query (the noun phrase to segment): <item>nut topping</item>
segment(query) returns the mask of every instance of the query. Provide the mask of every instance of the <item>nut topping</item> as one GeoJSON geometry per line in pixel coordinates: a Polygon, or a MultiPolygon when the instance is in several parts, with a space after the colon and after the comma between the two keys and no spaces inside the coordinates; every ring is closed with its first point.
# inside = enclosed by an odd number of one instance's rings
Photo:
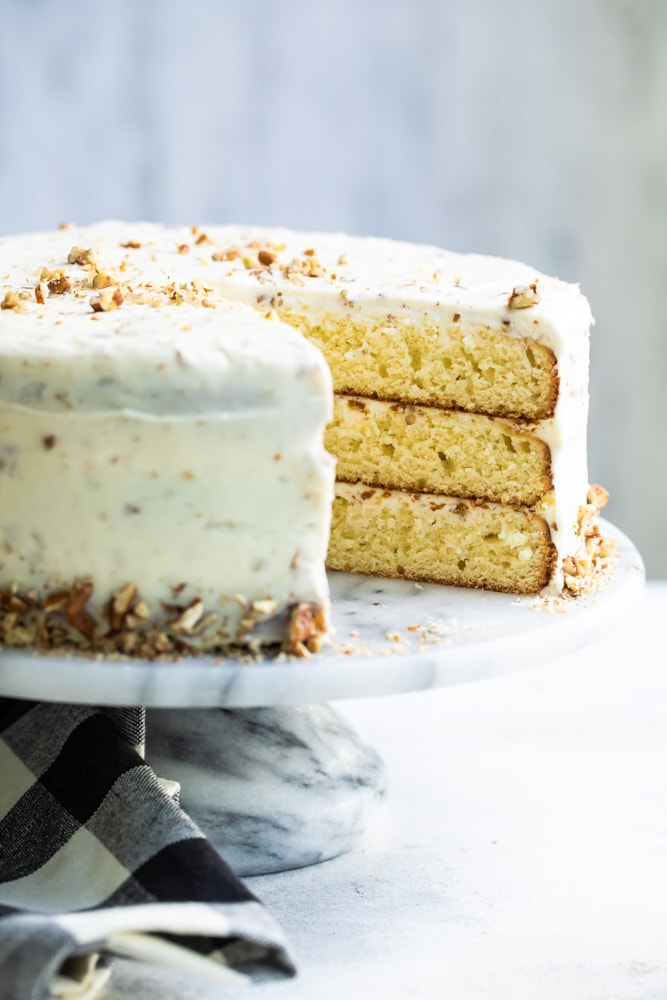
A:
{"type": "Polygon", "coordinates": [[[113,284],[113,280],[110,275],[103,271],[96,271],[92,281],[92,286],[96,289],[102,289],[108,287],[113,284]]]}
{"type": "Polygon", "coordinates": [[[537,291],[537,282],[534,282],[528,286],[515,286],[509,297],[507,304],[508,308],[513,309],[524,309],[538,304],[542,300],[537,291]]]}
{"type": "Polygon", "coordinates": [[[61,295],[71,290],[71,280],[65,275],[63,275],[52,279],[47,282],[47,285],[50,295],[61,295]]]}
{"type": "Polygon", "coordinates": [[[113,310],[121,306],[123,302],[123,296],[119,288],[103,288],[98,296],[91,298],[90,303],[94,312],[105,312],[113,310]]]}
{"type": "Polygon", "coordinates": [[[251,605],[252,611],[256,613],[259,616],[264,616],[269,617],[276,614],[277,608],[277,602],[272,598],[265,598],[267,599],[254,600],[251,605]]]}
{"type": "Polygon", "coordinates": [[[237,247],[233,247],[225,251],[217,251],[212,254],[212,260],[217,262],[222,261],[232,261],[236,259],[240,256],[240,249],[237,247]]]}
{"type": "Polygon", "coordinates": [[[595,484],[590,485],[586,503],[595,505],[600,511],[607,503],[609,498],[609,493],[602,486],[595,484]]]}
{"type": "Polygon", "coordinates": [[[93,252],[90,248],[86,249],[74,245],[70,251],[67,260],[69,264],[90,265],[94,264],[93,252]]]}
{"type": "Polygon", "coordinates": [[[294,655],[304,658],[309,656],[311,652],[319,651],[321,644],[321,636],[326,632],[327,624],[324,609],[309,603],[300,603],[293,607],[287,631],[287,639],[285,645],[285,651],[294,655]]]}
{"type": "Polygon", "coordinates": [[[95,622],[91,615],[85,611],[85,607],[93,592],[93,584],[89,580],[73,584],[64,612],[64,616],[67,622],[84,636],[88,641],[92,640],[95,629],[95,622]]]}
{"type": "Polygon", "coordinates": [[[177,619],[170,624],[173,631],[184,633],[190,633],[201,617],[203,613],[203,602],[201,598],[195,598],[188,607],[184,609],[177,619]]]}
{"type": "Polygon", "coordinates": [[[112,596],[109,611],[109,617],[111,628],[118,631],[124,623],[125,618],[131,607],[138,595],[137,587],[133,584],[129,583],[120,591],[112,596]]]}
{"type": "Polygon", "coordinates": [[[48,614],[58,611],[65,607],[69,599],[69,592],[65,591],[59,591],[48,594],[44,599],[44,611],[48,614]]]}
{"type": "Polygon", "coordinates": [[[0,304],[0,308],[4,310],[18,310],[20,307],[20,301],[17,294],[14,291],[8,290],[0,304]]]}

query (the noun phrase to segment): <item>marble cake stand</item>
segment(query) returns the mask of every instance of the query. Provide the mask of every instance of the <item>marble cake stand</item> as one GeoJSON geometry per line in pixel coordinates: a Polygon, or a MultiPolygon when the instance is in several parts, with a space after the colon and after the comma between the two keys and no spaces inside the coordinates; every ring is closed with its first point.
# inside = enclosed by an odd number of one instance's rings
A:
{"type": "Polygon", "coordinates": [[[335,573],[330,574],[336,635],[333,646],[310,660],[275,660],[249,663],[200,657],[172,663],[114,662],[78,657],[41,656],[7,649],[0,654],[0,696],[107,705],[139,705],[147,707],[148,759],[159,775],[180,782],[183,805],[239,875],[257,874],[302,866],[333,857],[358,843],[385,791],[384,766],[375,751],[363,743],[328,701],[420,690],[486,679],[564,656],[607,633],[638,600],[644,585],[644,566],[635,546],[608,522],[604,532],[616,539],[619,561],[606,587],[576,600],[552,601],[335,573]]]}

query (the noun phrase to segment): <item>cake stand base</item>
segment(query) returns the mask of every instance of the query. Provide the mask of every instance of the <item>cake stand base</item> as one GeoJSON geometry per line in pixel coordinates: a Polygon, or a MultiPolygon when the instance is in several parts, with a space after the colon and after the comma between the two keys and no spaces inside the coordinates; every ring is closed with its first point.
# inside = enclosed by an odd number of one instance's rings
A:
{"type": "Polygon", "coordinates": [[[385,793],[384,765],[375,751],[364,743],[336,711],[326,704],[318,705],[240,709],[154,709],[147,713],[147,761],[161,778],[180,782],[180,803],[238,875],[247,876],[299,868],[338,856],[361,842],[385,793]]]}

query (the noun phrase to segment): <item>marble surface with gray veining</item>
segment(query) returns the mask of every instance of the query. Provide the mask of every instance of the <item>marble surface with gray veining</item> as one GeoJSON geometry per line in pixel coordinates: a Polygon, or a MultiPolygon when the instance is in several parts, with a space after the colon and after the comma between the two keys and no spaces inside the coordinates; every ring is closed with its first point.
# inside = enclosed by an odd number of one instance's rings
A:
{"type": "Polygon", "coordinates": [[[662,0],[468,0],[337,0],[336,4],[256,0],[113,0],[97,5],[82,0],[2,0],[0,50],[0,231],[51,228],[64,219],[86,222],[110,216],[173,222],[248,221],[386,235],[523,259],[545,272],[581,282],[597,320],[592,343],[590,477],[611,490],[610,518],[635,540],[653,577],[667,575],[666,464],[653,458],[663,450],[662,382],[667,362],[667,239],[667,4],[662,0]]]}
{"type": "Polygon", "coordinates": [[[230,710],[226,709],[154,710],[147,712],[147,761],[159,776],[179,783],[181,805],[238,875],[264,874],[311,865],[335,857],[359,845],[385,792],[385,769],[377,753],[357,736],[341,715],[326,704],[230,710]]]}

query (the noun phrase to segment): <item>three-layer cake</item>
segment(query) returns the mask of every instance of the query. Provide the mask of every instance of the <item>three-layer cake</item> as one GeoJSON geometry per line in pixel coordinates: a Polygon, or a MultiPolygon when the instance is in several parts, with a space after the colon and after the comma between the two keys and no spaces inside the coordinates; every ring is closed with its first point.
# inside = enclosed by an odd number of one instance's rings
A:
{"type": "Polygon", "coordinates": [[[605,491],[589,489],[586,460],[590,309],[578,289],[518,263],[378,239],[234,226],[177,228],[135,223],[107,223],[0,240],[0,605],[3,641],[52,648],[69,642],[80,648],[154,656],[278,640],[298,651],[316,647],[329,628],[324,560],[333,506],[327,561],[330,568],[524,593],[578,591],[604,563],[608,552],[594,519],[605,491]],[[326,445],[337,460],[337,484],[321,441],[327,422],[326,445]],[[330,368],[335,391],[332,417],[330,368]]]}

